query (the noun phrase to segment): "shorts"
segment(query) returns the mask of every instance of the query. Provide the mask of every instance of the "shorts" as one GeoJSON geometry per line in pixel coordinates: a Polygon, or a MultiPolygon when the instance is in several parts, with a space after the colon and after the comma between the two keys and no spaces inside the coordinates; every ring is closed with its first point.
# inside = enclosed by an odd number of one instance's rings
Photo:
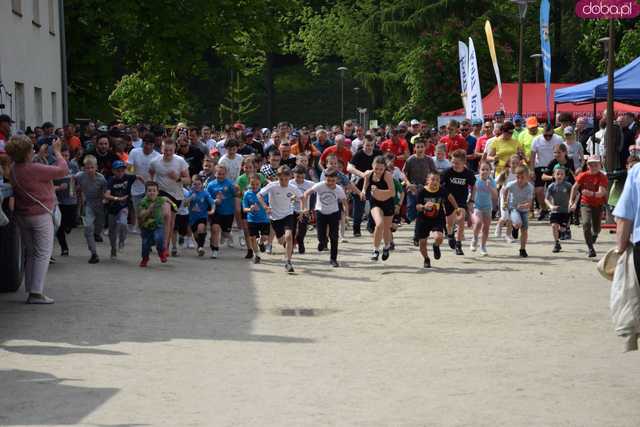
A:
{"type": "Polygon", "coordinates": [[[179,235],[183,236],[187,234],[188,232],[189,220],[189,216],[187,215],[176,215],[175,223],[173,229],[177,231],[179,235]]]}
{"type": "Polygon", "coordinates": [[[509,221],[510,219],[509,209],[508,208],[504,208],[505,196],[504,198],[506,189],[502,188],[500,191],[499,199],[500,213],[500,220],[504,222],[509,221]]]}
{"type": "MultiPolygon", "coordinates": [[[[454,213],[455,209],[451,203],[446,199],[445,200],[444,204],[445,214],[448,216],[454,213]]],[[[464,209],[466,212],[467,208],[466,203],[459,203],[458,201],[458,207],[464,209]]],[[[466,216],[468,214],[465,214],[465,218],[466,216]]]]}
{"type": "Polygon", "coordinates": [[[537,167],[534,169],[535,175],[535,180],[534,187],[538,188],[541,187],[545,187],[546,183],[542,180],[542,176],[546,169],[545,167],[537,167]]]}
{"type": "Polygon", "coordinates": [[[419,240],[428,238],[431,232],[437,232],[444,233],[445,226],[444,222],[444,218],[428,219],[423,219],[419,217],[416,221],[414,237],[419,240]]]}
{"type": "Polygon", "coordinates": [[[171,208],[172,212],[176,213],[181,203],[181,200],[178,200],[167,192],[160,190],[158,195],[165,197],[170,200],[173,204],[171,208]]]}
{"type": "Polygon", "coordinates": [[[561,226],[562,227],[567,227],[567,226],[569,222],[570,214],[568,213],[551,213],[550,216],[550,224],[557,224],[561,226]]]}
{"type": "Polygon", "coordinates": [[[492,219],[492,210],[490,209],[476,209],[478,208],[474,209],[474,215],[482,219],[492,219]]]}
{"type": "Polygon", "coordinates": [[[394,216],[395,212],[395,204],[393,198],[391,198],[385,201],[381,201],[377,200],[372,197],[370,200],[371,208],[372,209],[376,207],[380,208],[383,212],[383,216],[387,217],[390,216],[394,216]]]}
{"type": "Polygon", "coordinates": [[[269,236],[271,228],[270,223],[261,223],[247,222],[248,226],[249,234],[252,237],[265,236],[269,236]]]}
{"type": "Polygon", "coordinates": [[[296,219],[293,214],[278,220],[271,220],[271,226],[273,228],[275,235],[278,239],[282,237],[287,229],[293,231],[296,219]]]}
{"type": "Polygon", "coordinates": [[[227,233],[231,232],[233,224],[234,218],[234,214],[226,215],[218,214],[217,212],[209,217],[211,225],[215,224],[220,226],[222,232],[227,233]]]}
{"type": "Polygon", "coordinates": [[[528,230],[528,219],[529,211],[520,211],[516,209],[512,209],[510,212],[510,220],[513,225],[520,225],[520,229],[524,230],[528,230]]]}
{"type": "Polygon", "coordinates": [[[207,220],[206,218],[202,218],[197,220],[192,224],[190,226],[191,229],[194,234],[197,232],[198,227],[200,224],[204,224],[206,230],[207,220]]]}

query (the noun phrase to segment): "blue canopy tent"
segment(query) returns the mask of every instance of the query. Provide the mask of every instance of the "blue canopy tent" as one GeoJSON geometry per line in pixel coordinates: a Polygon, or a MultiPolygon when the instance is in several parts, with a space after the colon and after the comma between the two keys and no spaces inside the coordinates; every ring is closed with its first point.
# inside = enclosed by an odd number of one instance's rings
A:
{"type": "MultiPolygon", "coordinates": [[[[603,76],[590,81],[570,87],[556,90],[554,97],[554,116],[555,118],[556,105],[560,103],[594,103],[594,121],[596,116],[595,111],[595,104],[600,101],[607,100],[608,80],[607,76],[603,76]]],[[[630,63],[614,72],[614,100],[624,102],[640,104],[640,56],[630,63]]]]}

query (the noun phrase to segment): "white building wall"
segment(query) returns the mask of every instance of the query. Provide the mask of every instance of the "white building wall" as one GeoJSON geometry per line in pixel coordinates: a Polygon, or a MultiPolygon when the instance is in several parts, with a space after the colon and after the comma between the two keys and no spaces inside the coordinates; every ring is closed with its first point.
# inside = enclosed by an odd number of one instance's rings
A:
{"type": "MultiPolygon", "coordinates": [[[[53,122],[56,127],[62,126],[62,85],[61,81],[60,32],[58,14],[58,0],[0,0],[0,81],[5,88],[0,88],[0,102],[6,106],[0,113],[8,114],[18,123],[16,107],[19,104],[15,94],[15,82],[24,84],[24,125],[33,127],[43,125],[39,120],[53,122]],[[36,87],[41,89],[42,108],[36,107],[36,87]],[[33,23],[35,2],[39,8],[39,26],[33,23]],[[5,91],[13,94],[13,108],[5,91]],[[22,16],[12,10],[17,4],[22,16]],[[53,12],[52,20],[49,12],[53,12]],[[52,105],[52,99],[56,105],[52,105]]],[[[16,130],[21,126],[17,123],[14,126],[16,130]]]]}

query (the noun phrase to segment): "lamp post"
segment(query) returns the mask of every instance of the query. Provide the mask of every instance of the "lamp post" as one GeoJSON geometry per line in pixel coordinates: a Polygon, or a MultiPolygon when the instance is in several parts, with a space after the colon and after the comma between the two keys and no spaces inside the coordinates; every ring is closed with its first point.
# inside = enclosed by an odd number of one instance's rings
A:
{"type": "Polygon", "coordinates": [[[358,109],[359,105],[359,93],[360,89],[359,87],[355,87],[354,90],[356,97],[356,109],[358,109]]]}
{"type": "Polygon", "coordinates": [[[534,59],[535,71],[535,82],[538,83],[539,79],[539,66],[542,58],[542,54],[533,54],[529,56],[531,57],[529,58],[534,59]]]}
{"type": "Polygon", "coordinates": [[[606,147],[605,170],[612,171],[625,165],[618,165],[618,153],[617,146],[619,142],[616,134],[613,129],[614,121],[614,71],[615,67],[614,24],[614,19],[609,19],[609,35],[606,46],[608,59],[607,66],[608,83],[607,100],[606,135],[606,147]]]}
{"type": "Polygon", "coordinates": [[[340,74],[341,84],[341,92],[340,111],[340,124],[344,123],[344,73],[349,70],[348,69],[347,67],[342,66],[337,68],[337,70],[340,74]]]}
{"type": "Polygon", "coordinates": [[[518,114],[522,114],[523,96],[523,61],[524,27],[524,21],[526,14],[528,4],[533,2],[533,0],[510,0],[518,5],[518,10],[520,23],[519,36],[519,48],[518,83],[518,114]]]}

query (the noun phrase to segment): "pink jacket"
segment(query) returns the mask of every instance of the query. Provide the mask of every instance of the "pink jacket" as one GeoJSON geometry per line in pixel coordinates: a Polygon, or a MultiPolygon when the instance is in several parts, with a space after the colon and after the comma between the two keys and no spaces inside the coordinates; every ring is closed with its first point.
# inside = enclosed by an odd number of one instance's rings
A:
{"type": "Polygon", "coordinates": [[[56,197],[52,180],[65,177],[69,172],[67,162],[61,157],[57,157],[56,163],[52,165],[45,165],[37,163],[26,163],[14,164],[15,178],[19,185],[13,184],[13,189],[16,200],[16,213],[25,216],[33,216],[48,213],[45,209],[25,194],[25,190],[41,202],[51,210],[54,208],[56,197]]]}

